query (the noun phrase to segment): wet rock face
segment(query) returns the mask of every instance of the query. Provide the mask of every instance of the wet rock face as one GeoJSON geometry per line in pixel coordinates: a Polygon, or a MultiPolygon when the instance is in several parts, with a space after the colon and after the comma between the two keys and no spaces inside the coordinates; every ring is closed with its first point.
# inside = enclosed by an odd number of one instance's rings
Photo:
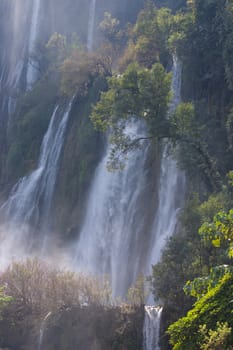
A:
{"type": "Polygon", "coordinates": [[[41,344],[41,349],[46,350],[68,350],[72,349],[87,350],[87,349],[94,350],[142,350],[142,329],[144,313],[140,308],[129,311],[128,309],[124,311],[119,308],[109,309],[105,309],[102,307],[85,307],[81,308],[61,310],[59,312],[48,317],[44,326],[41,344]]]}

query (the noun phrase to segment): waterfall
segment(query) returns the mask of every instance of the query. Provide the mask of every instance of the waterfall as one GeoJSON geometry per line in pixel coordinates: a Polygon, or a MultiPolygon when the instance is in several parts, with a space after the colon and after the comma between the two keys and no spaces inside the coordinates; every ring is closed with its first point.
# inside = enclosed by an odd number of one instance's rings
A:
{"type": "Polygon", "coordinates": [[[16,99],[20,86],[20,81],[22,76],[24,65],[24,59],[27,49],[27,40],[25,40],[25,28],[27,25],[27,18],[29,15],[30,6],[25,8],[18,0],[11,0],[13,1],[2,2],[0,6],[4,6],[4,19],[7,18],[7,22],[4,23],[1,29],[1,37],[2,43],[0,59],[1,72],[0,81],[0,121],[4,126],[0,125],[1,129],[6,127],[8,122],[7,118],[13,114],[15,109],[16,99]]]}
{"type": "Polygon", "coordinates": [[[31,20],[31,24],[29,36],[28,47],[28,56],[29,54],[27,69],[27,77],[26,75],[27,88],[29,88],[34,84],[37,79],[38,73],[38,63],[29,55],[33,55],[35,48],[36,42],[38,38],[39,26],[40,3],[40,0],[33,0],[31,20]]]}
{"type": "Polygon", "coordinates": [[[95,20],[96,4],[96,0],[91,0],[89,12],[88,30],[87,43],[87,47],[88,51],[91,51],[93,48],[94,30],[95,24],[95,20]]]}
{"type": "Polygon", "coordinates": [[[52,314],[52,312],[49,312],[45,317],[42,322],[41,325],[39,332],[38,350],[41,350],[42,348],[44,337],[44,333],[47,321],[52,314]]]}
{"type": "Polygon", "coordinates": [[[161,307],[149,306],[145,306],[145,316],[143,332],[143,337],[144,341],[143,346],[143,350],[160,350],[159,343],[160,323],[161,316],[162,312],[162,308],[161,307]]]}
{"type": "MultiPolygon", "coordinates": [[[[147,147],[131,152],[124,170],[119,172],[109,172],[106,168],[106,163],[111,151],[111,145],[107,146],[106,154],[96,170],[87,205],[86,215],[80,235],[76,245],[76,264],[78,269],[95,274],[107,274],[110,278],[114,296],[124,296],[129,286],[134,283],[140,273],[151,274],[151,265],[158,261],[162,250],[166,243],[166,238],[174,233],[177,223],[177,213],[182,204],[184,189],[184,173],[179,170],[175,157],[169,152],[170,146],[168,142],[164,147],[162,156],[160,174],[158,200],[158,205],[153,224],[150,230],[150,234],[146,237],[144,211],[149,211],[149,206],[143,196],[147,186],[146,169],[147,147]],[[143,257],[147,257],[147,262],[142,266],[143,257]],[[146,239],[151,243],[146,246],[143,244],[146,239]],[[143,208],[140,206],[143,201],[143,208]]],[[[178,60],[174,59],[172,87],[173,91],[173,98],[170,109],[170,113],[180,101],[180,84],[181,66],[178,60]]],[[[142,126],[133,120],[127,124],[125,132],[136,137],[142,136],[142,126]]]]}
{"type": "Polygon", "coordinates": [[[31,174],[20,179],[11,192],[8,200],[4,203],[0,209],[0,213],[6,218],[11,233],[11,237],[5,237],[7,245],[11,239],[13,244],[18,240],[20,244],[22,240],[29,246],[27,234],[29,235],[28,226],[30,230],[30,225],[35,228],[40,222],[40,231],[47,231],[49,224],[49,216],[58,169],[59,161],[64,139],[67,124],[72,104],[73,99],[69,102],[59,122],[59,107],[56,105],[51,118],[50,123],[42,143],[39,160],[37,167],[31,174]]]}
{"type": "MultiPolygon", "coordinates": [[[[141,190],[146,187],[145,174],[145,162],[147,151],[147,146],[140,150],[135,150],[131,152],[124,170],[117,172],[109,172],[106,168],[106,163],[109,157],[112,147],[108,144],[106,154],[97,169],[90,193],[87,207],[86,216],[83,227],[81,231],[76,250],[76,264],[80,270],[96,274],[106,274],[110,276],[114,296],[125,296],[128,288],[135,280],[139,272],[139,266],[141,243],[141,234],[144,222],[140,212],[141,190]]],[[[141,123],[136,123],[132,121],[127,124],[125,131],[127,135],[133,137],[142,135],[142,128],[141,123]]]]}
{"type": "MultiPolygon", "coordinates": [[[[151,244],[152,250],[149,259],[149,265],[157,263],[160,259],[162,251],[166,243],[166,240],[174,234],[177,224],[177,215],[183,203],[185,188],[185,177],[184,172],[179,169],[174,154],[175,150],[171,150],[172,146],[166,141],[163,146],[161,165],[160,182],[159,186],[158,207],[152,228],[152,240],[151,244]]],[[[172,113],[181,101],[180,90],[181,92],[181,64],[177,57],[173,57],[173,69],[172,88],[173,96],[169,112],[172,113]]]]}
{"type": "MultiPolygon", "coordinates": [[[[179,169],[174,154],[174,149],[171,154],[171,146],[167,140],[163,147],[160,176],[159,187],[158,206],[152,228],[152,233],[151,250],[148,261],[148,273],[150,273],[151,265],[159,262],[162,251],[166,243],[166,240],[174,234],[176,229],[178,219],[177,215],[183,203],[185,190],[185,177],[184,172],[179,169]]],[[[145,306],[144,337],[144,350],[159,350],[159,339],[160,321],[162,312],[162,308],[154,306],[145,306]]],[[[169,113],[172,113],[181,101],[180,90],[181,92],[181,64],[177,58],[178,57],[173,57],[173,69],[172,88],[173,96],[170,107],[169,113]]],[[[153,303],[152,296],[150,296],[148,302],[153,303]]]]}
{"type": "Polygon", "coordinates": [[[1,5],[4,16],[1,20],[2,21],[1,34],[1,45],[0,66],[1,67],[0,80],[0,150],[8,136],[8,128],[11,122],[11,119],[14,114],[19,94],[26,89],[29,89],[36,80],[38,76],[38,63],[28,57],[32,55],[35,43],[38,38],[38,26],[39,18],[40,0],[23,0],[25,1],[14,0],[10,1],[2,1],[1,5]]]}

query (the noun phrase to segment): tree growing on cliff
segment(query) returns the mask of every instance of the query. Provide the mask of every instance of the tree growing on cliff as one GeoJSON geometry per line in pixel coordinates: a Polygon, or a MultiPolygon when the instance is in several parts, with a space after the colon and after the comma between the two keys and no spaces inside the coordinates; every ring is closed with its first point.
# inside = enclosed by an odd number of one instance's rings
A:
{"type": "MultiPolygon", "coordinates": [[[[208,221],[203,223],[199,230],[202,241],[206,244],[210,243],[217,249],[222,248],[220,254],[224,256],[225,250],[225,260],[229,265],[212,266],[209,274],[197,278],[192,281],[188,281],[184,288],[185,293],[198,299],[188,314],[174,323],[168,328],[168,332],[173,349],[180,350],[201,348],[199,349],[231,349],[233,338],[232,328],[233,326],[232,305],[233,285],[233,269],[231,259],[233,256],[232,252],[233,228],[233,209],[227,211],[221,211],[216,214],[211,222],[208,221]]],[[[231,182],[232,174],[229,175],[231,182]]]]}
{"type": "Polygon", "coordinates": [[[131,64],[122,75],[117,75],[108,79],[109,87],[108,91],[102,93],[100,101],[94,106],[91,118],[96,128],[105,132],[110,130],[111,134],[110,140],[113,146],[112,151],[112,155],[110,161],[113,165],[121,162],[121,157],[131,149],[139,146],[143,140],[158,137],[163,137],[168,136],[168,121],[166,117],[168,108],[168,104],[170,97],[170,89],[171,77],[160,64],[153,65],[151,69],[143,68],[136,64],[131,64]],[[126,129],[127,123],[136,118],[146,130],[140,137],[127,134],[126,129]]]}

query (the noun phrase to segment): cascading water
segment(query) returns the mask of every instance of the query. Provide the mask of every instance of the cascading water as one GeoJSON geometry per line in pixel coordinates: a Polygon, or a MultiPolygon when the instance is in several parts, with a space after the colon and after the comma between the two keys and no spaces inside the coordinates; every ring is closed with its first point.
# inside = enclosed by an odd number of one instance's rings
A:
{"type": "Polygon", "coordinates": [[[159,307],[153,306],[145,306],[145,318],[143,332],[143,340],[144,338],[143,349],[146,350],[160,350],[159,343],[160,323],[162,311],[162,308],[158,306],[159,307]]]}
{"type": "Polygon", "coordinates": [[[14,113],[18,94],[23,88],[23,81],[26,80],[27,87],[32,85],[35,81],[37,77],[38,71],[37,63],[32,60],[27,64],[29,60],[28,56],[32,55],[36,41],[38,38],[38,31],[40,0],[33,0],[33,2],[28,0],[20,1],[14,0],[3,2],[5,17],[0,20],[4,21],[7,17],[7,22],[3,26],[2,36],[1,39],[4,44],[4,49],[0,57],[1,74],[0,79],[0,118],[6,118],[14,113]]]}
{"type": "MultiPolygon", "coordinates": [[[[174,156],[174,150],[171,150],[171,146],[167,141],[163,147],[161,164],[160,183],[159,188],[158,207],[152,228],[152,232],[153,232],[151,245],[152,249],[149,258],[149,265],[157,263],[160,260],[161,252],[166,242],[166,240],[174,234],[177,224],[177,214],[183,203],[185,188],[185,177],[184,172],[179,169],[177,162],[174,156]]],[[[173,69],[172,88],[173,96],[169,113],[172,113],[181,101],[180,93],[181,89],[181,64],[175,56],[173,59],[173,69]]]]}
{"type": "MultiPolygon", "coordinates": [[[[30,247],[28,240],[28,226],[37,227],[40,221],[40,231],[45,235],[49,225],[49,215],[57,176],[58,166],[67,124],[72,104],[73,98],[66,108],[60,121],[59,120],[59,106],[55,107],[48,129],[44,137],[41,149],[40,156],[37,168],[31,174],[20,179],[13,189],[8,200],[4,203],[0,209],[0,213],[5,217],[8,223],[8,229],[12,233],[4,237],[6,245],[1,246],[2,253],[6,252],[6,246],[11,250],[11,242],[14,247],[17,240],[20,245],[23,241],[27,244],[26,248],[30,247]]],[[[8,251],[7,255],[10,256],[8,251]]]]}
{"type": "Polygon", "coordinates": [[[88,51],[91,51],[93,48],[94,30],[95,22],[96,4],[96,0],[91,0],[89,12],[88,32],[87,43],[87,47],[88,51]]]}
{"type": "Polygon", "coordinates": [[[45,328],[49,318],[52,314],[52,312],[49,312],[45,317],[42,322],[41,325],[39,332],[38,350],[42,350],[43,342],[45,328]]]}
{"type": "Polygon", "coordinates": [[[38,64],[31,56],[33,55],[35,48],[36,42],[38,38],[39,26],[40,3],[40,1],[42,0],[33,0],[32,14],[31,19],[31,25],[28,44],[28,56],[29,54],[27,69],[27,77],[26,75],[27,88],[31,88],[37,79],[38,75],[38,64]]]}
{"type": "MultiPolygon", "coordinates": [[[[161,164],[160,182],[159,189],[159,201],[157,210],[152,228],[153,236],[152,234],[151,249],[148,261],[148,273],[150,273],[151,264],[156,264],[160,259],[162,251],[166,243],[166,240],[173,235],[176,229],[178,219],[177,214],[184,200],[185,186],[185,177],[184,172],[179,169],[173,153],[171,153],[171,144],[165,143],[163,150],[161,164]]],[[[144,337],[144,350],[159,350],[159,333],[162,308],[154,306],[145,306],[144,337]]],[[[174,112],[175,108],[181,101],[180,93],[181,89],[181,64],[175,56],[173,59],[173,75],[172,84],[173,98],[170,107],[170,113],[174,112]]],[[[151,296],[148,301],[151,302],[151,296]]]]}
{"type": "MultiPolygon", "coordinates": [[[[26,9],[16,0],[4,2],[4,12],[8,22],[3,25],[1,35],[1,39],[4,45],[1,49],[0,62],[1,69],[0,84],[0,120],[6,129],[7,121],[7,117],[14,113],[16,100],[15,96],[17,95],[24,66],[24,57],[26,53],[27,46],[25,38],[23,38],[24,28],[27,24],[26,18],[29,12],[30,7],[28,5],[26,9]]],[[[1,17],[1,21],[5,20],[1,17]]]]}
{"type": "MultiPolygon", "coordinates": [[[[140,236],[144,223],[142,217],[140,220],[140,197],[142,189],[145,188],[146,184],[144,173],[147,148],[132,151],[127,162],[126,168],[122,171],[116,172],[110,172],[106,169],[106,165],[111,149],[110,145],[108,145],[106,154],[97,169],[90,194],[85,221],[77,244],[76,257],[76,264],[80,270],[96,274],[106,274],[110,276],[114,296],[125,296],[127,289],[135,280],[139,271],[140,249],[141,245],[140,240],[140,236]]],[[[126,127],[125,131],[128,136],[142,136],[141,123],[130,122],[126,127]]]]}
{"type": "MultiPolygon", "coordinates": [[[[110,153],[110,145],[108,145],[106,154],[97,169],[90,193],[85,220],[77,243],[76,258],[76,263],[79,269],[92,273],[109,274],[114,296],[125,296],[128,287],[134,282],[140,273],[151,274],[151,265],[157,262],[160,257],[160,253],[166,242],[166,238],[174,233],[177,222],[177,213],[182,204],[184,189],[184,175],[179,169],[173,155],[168,153],[169,145],[164,146],[161,164],[157,212],[149,235],[145,237],[145,221],[143,211],[150,211],[145,202],[142,209],[140,205],[145,199],[143,195],[147,185],[146,172],[147,146],[140,150],[134,150],[130,155],[124,170],[116,173],[107,172],[106,163],[110,153]],[[142,240],[149,240],[146,250],[142,240]],[[147,257],[147,262],[143,262],[142,256],[147,257]]],[[[178,61],[174,60],[172,88],[174,92],[171,110],[180,102],[180,81],[181,67],[178,61]]],[[[126,133],[131,133],[135,137],[139,137],[143,134],[140,131],[141,125],[131,121],[126,128],[126,133]]]]}

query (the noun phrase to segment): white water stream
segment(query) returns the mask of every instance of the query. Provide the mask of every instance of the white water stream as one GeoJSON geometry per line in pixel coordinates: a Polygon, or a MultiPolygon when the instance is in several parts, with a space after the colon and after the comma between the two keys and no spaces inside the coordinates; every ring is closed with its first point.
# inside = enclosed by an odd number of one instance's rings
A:
{"type": "Polygon", "coordinates": [[[160,324],[162,312],[162,308],[158,306],[159,307],[153,306],[145,306],[145,317],[143,333],[143,337],[144,341],[143,346],[143,350],[160,350],[159,343],[160,328],[160,324]]]}
{"type": "Polygon", "coordinates": [[[73,99],[68,105],[65,110],[62,117],[59,122],[59,107],[56,106],[52,115],[49,126],[43,140],[40,153],[39,161],[36,169],[31,174],[20,179],[11,192],[8,200],[0,207],[0,214],[2,214],[7,222],[7,233],[3,239],[0,251],[0,257],[2,260],[6,256],[10,257],[14,253],[10,253],[11,249],[13,250],[19,246],[25,246],[26,251],[30,250],[32,240],[27,240],[31,230],[35,229],[40,222],[40,229],[45,239],[49,225],[49,216],[58,170],[59,161],[64,139],[67,124],[72,104],[73,99]]]}
{"type": "Polygon", "coordinates": [[[0,64],[1,68],[0,77],[0,121],[5,119],[4,123],[4,127],[7,127],[11,117],[15,111],[18,95],[22,90],[25,83],[27,88],[30,88],[36,80],[38,76],[38,63],[27,56],[32,56],[36,42],[39,36],[39,28],[40,0],[12,0],[10,1],[5,1],[5,5],[1,4],[4,8],[5,17],[9,20],[5,22],[4,31],[0,34],[2,35],[3,47],[1,47],[0,64]]]}
{"type": "MultiPolygon", "coordinates": [[[[179,169],[173,155],[168,153],[170,145],[164,147],[161,164],[158,199],[158,207],[154,217],[154,222],[152,226],[150,236],[146,238],[143,235],[144,229],[143,210],[148,210],[146,202],[141,212],[141,200],[146,188],[146,169],[145,164],[147,157],[147,146],[140,150],[135,150],[129,155],[125,169],[115,173],[107,172],[106,163],[112,147],[108,145],[106,154],[97,169],[90,193],[84,224],[77,242],[76,255],[76,265],[80,270],[95,274],[107,274],[110,278],[114,296],[124,296],[129,286],[134,283],[140,272],[151,274],[151,265],[159,261],[162,250],[166,243],[166,239],[174,233],[177,223],[177,214],[182,204],[183,199],[185,178],[183,173],[179,169]],[[143,243],[144,239],[150,239],[150,245],[147,252],[143,243]],[[143,257],[147,256],[146,266],[139,265],[143,257]]],[[[172,88],[174,92],[171,108],[173,110],[180,100],[180,81],[181,67],[178,61],[174,60],[172,88]]],[[[142,136],[142,126],[135,121],[131,121],[126,127],[125,133],[134,137],[142,136]]]]}
{"type": "Polygon", "coordinates": [[[96,9],[96,0],[91,0],[89,12],[88,32],[87,43],[87,47],[88,51],[92,51],[93,47],[94,35],[95,19],[96,9]]]}
{"type": "MultiPolygon", "coordinates": [[[[179,169],[174,153],[175,149],[172,149],[172,145],[166,142],[163,147],[161,165],[159,186],[158,207],[155,216],[152,228],[152,233],[151,252],[149,256],[149,266],[156,263],[160,260],[161,253],[166,243],[166,240],[174,234],[177,225],[178,213],[183,204],[185,189],[185,177],[184,172],[179,169]]],[[[173,69],[172,88],[173,96],[169,113],[172,113],[181,101],[180,90],[181,92],[181,64],[175,56],[173,59],[173,69]]]]}
{"type": "Polygon", "coordinates": [[[33,58],[33,54],[35,55],[36,42],[39,36],[39,32],[40,4],[40,0],[33,0],[32,14],[31,21],[31,26],[29,35],[28,48],[29,59],[28,60],[27,71],[26,80],[27,84],[27,88],[30,89],[37,79],[39,70],[38,63],[33,58]]]}
{"type": "MultiPolygon", "coordinates": [[[[125,296],[127,290],[130,284],[135,281],[139,268],[138,263],[140,252],[140,235],[143,228],[143,220],[138,220],[140,217],[140,211],[139,207],[141,190],[146,186],[144,174],[145,170],[145,163],[147,147],[140,151],[136,150],[131,153],[127,161],[126,168],[122,171],[110,173],[106,168],[106,164],[112,147],[108,144],[106,154],[97,169],[90,193],[85,220],[77,245],[76,256],[76,264],[79,270],[95,274],[107,274],[110,278],[114,296],[125,296]]],[[[129,136],[138,136],[142,135],[141,125],[133,121],[126,125],[125,133],[129,136]]]]}
{"type": "MultiPolygon", "coordinates": [[[[148,273],[151,273],[151,265],[160,261],[162,251],[168,238],[172,236],[175,232],[178,220],[178,213],[184,201],[185,185],[185,177],[184,172],[179,169],[173,153],[171,153],[171,146],[169,143],[165,143],[163,149],[161,164],[161,168],[159,188],[158,205],[152,229],[153,234],[151,244],[151,251],[149,255],[148,265],[148,273]]],[[[144,350],[160,350],[159,343],[160,321],[161,320],[162,308],[158,306],[148,306],[145,306],[144,337],[144,350]]],[[[181,64],[175,56],[173,59],[173,69],[172,88],[173,96],[170,108],[170,113],[172,113],[181,101],[180,90],[181,92],[181,64]]],[[[148,302],[153,303],[152,295],[150,297],[148,302]]]]}
{"type": "Polygon", "coordinates": [[[52,312],[49,312],[42,321],[41,326],[39,332],[39,333],[38,350],[43,350],[42,345],[43,347],[44,334],[45,328],[49,318],[52,314],[52,312]]]}

